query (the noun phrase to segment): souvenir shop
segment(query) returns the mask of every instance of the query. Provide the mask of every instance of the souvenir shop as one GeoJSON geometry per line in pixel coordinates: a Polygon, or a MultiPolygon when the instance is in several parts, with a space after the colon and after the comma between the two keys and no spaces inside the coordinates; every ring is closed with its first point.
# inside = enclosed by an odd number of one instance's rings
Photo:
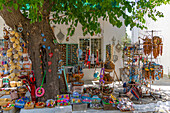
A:
{"type": "MultiPolygon", "coordinates": [[[[152,92],[151,88],[151,84],[156,80],[163,78],[163,67],[156,59],[162,55],[163,46],[163,42],[161,37],[157,36],[146,36],[142,38],[139,38],[139,42],[135,44],[129,44],[125,39],[122,43],[114,38],[110,40],[110,44],[105,45],[105,53],[102,52],[103,48],[101,45],[103,43],[101,38],[79,38],[79,44],[59,43],[59,49],[61,54],[61,58],[59,62],[58,72],[64,79],[64,83],[67,91],[62,94],[56,95],[56,98],[45,100],[47,101],[37,101],[36,97],[37,98],[42,98],[45,92],[43,87],[44,77],[41,85],[38,89],[35,85],[35,77],[34,72],[32,69],[32,63],[29,57],[26,45],[28,45],[21,39],[22,25],[19,25],[17,29],[13,30],[8,29],[4,27],[4,44],[1,48],[1,61],[0,76],[1,74],[0,83],[0,96],[10,95],[10,98],[0,98],[0,102],[1,108],[5,111],[9,111],[15,109],[20,109],[21,113],[25,111],[26,112],[31,112],[31,109],[36,110],[45,110],[46,108],[50,108],[54,110],[54,112],[60,109],[61,113],[61,105],[64,108],[70,107],[71,112],[78,111],[85,111],[89,109],[105,110],[109,110],[132,111],[136,110],[133,101],[140,101],[141,98],[145,98],[142,95],[149,94],[155,98],[156,98],[152,92]],[[84,71],[88,69],[93,69],[93,74],[88,76],[93,76],[93,80],[91,81],[92,85],[87,84],[85,80],[83,80],[84,76],[87,76],[84,71]],[[120,69],[120,74],[116,72],[118,72],[116,62],[121,59],[124,67],[120,69]],[[118,53],[122,53],[122,58],[115,54],[120,54],[118,53]],[[25,96],[27,92],[31,92],[29,96],[25,96]],[[105,56],[105,60],[101,60],[103,56],[105,56]],[[120,85],[116,88],[116,83],[120,85]],[[123,88],[123,90],[119,90],[119,87],[123,88]],[[145,90],[142,88],[145,87],[145,90]]],[[[62,41],[64,34],[60,31],[57,37],[62,41]]],[[[45,47],[41,44],[40,55],[45,47]]],[[[69,37],[66,37],[66,41],[69,41],[69,37]]],[[[48,55],[51,57],[54,55],[50,54],[48,55]]],[[[48,61],[48,65],[52,64],[48,61]]],[[[44,37],[43,41],[46,41],[44,37]]],[[[42,37],[44,36],[42,33],[42,37]]]]}

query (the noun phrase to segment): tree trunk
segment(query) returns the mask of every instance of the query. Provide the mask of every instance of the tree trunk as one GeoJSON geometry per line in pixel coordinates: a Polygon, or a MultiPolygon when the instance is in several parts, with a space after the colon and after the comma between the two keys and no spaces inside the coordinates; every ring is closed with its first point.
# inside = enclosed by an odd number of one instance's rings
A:
{"type": "MultiPolygon", "coordinates": [[[[30,32],[29,41],[28,46],[29,44],[29,54],[33,64],[33,69],[35,74],[36,82],[37,87],[40,87],[44,74],[40,74],[45,70],[40,69],[41,64],[40,53],[40,44],[43,45],[45,45],[46,47],[45,50],[46,48],[47,61],[46,64],[48,64],[47,62],[50,61],[53,63],[49,66],[47,65],[45,71],[47,72],[46,75],[46,80],[44,84],[43,85],[44,90],[45,88],[45,93],[44,98],[47,99],[51,98],[55,98],[57,94],[59,94],[59,81],[57,73],[57,64],[59,56],[58,57],[58,52],[55,45],[53,43],[54,35],[50,26],[48,22],[44,21],[37,23],[34,25],[35,29],[34,31],[30,32]],[[53,53],[53,55],[50,59],[49,54],[49,53],[53,53]],[[41,33],[44,33],[45,36],[43,37],[42,38],[41,33]],[[51,46],[49,47],[52,49],[48,50],[47,47],[47,46],[51,46]],[[46,42],[43,41],[43,38],[46,38],[46,42]],[[53,70],[50,72],[48,72],[49,69],[53,70]]],[[[42,57],[44,57],[43,55],[42,57]]]]}
{"type": "MultiPolygon", "coordinates": [[[[40,56],[40,44],[45,45],[46,47],[47,62],[50,61],[53,63],[49,66],[47,66],[46,72],[46,83],[43,84],[43,88],[45,89],[45,93],[43,97],[44,100],[52,98],[54,99],[60,92],[61,87],[64,91],[65,91],[64,83],[62,79],[59,80],[59,78],[57,74],[58,66],[58,62],[60,57],[59,52],[56,45],[53,43],[53,39],[55,39],[55,37],[50,25],[48,21],[50,19],[45,17],[44,17],[42,21],[36,23],[30,24],[30,20],[24,17],[21,13],[19,9],[17,10],[13,9],[15,8],[9,8],[13,11],[8,13],[7,8],[3,7],[5,8],[1,11],[0,10],[0,15],[5,21],[7,25],[14,29],[14,26],[20,25],[18,24],[21,23],[23,28],[22,37],[23,35],[23,39],[26,43],[28,40],[28,45],[27,43],[28,49],[28,53],[32,61],[33,67],[34,72],[36,80],[36,84],[37,88],[40,87],[43,78],[43,74],[42,76],[41,73],[43,70],[40,69],[41,64],[40,62],[41,60],[39,56],[40,56]],[[53,53],[53,57],[50,58],[48,54],[50,53],[51,52],[53,53]],[[41,33],[44,33],[45,37],[43,37],[42,38],[41,33]],[[47,49],[47,46],[50,46],[51,50],[47,49]],[[46,42],[43,41],[43,38],[46,38],[46,42]],[[48,69],[50,69],[53,71],[49,72],[48,73],[48,69]],[[29,32],[29,36],[27,35],[29,32]]],[[[49,13],[48,11],[47,16],[49,13]]]]}

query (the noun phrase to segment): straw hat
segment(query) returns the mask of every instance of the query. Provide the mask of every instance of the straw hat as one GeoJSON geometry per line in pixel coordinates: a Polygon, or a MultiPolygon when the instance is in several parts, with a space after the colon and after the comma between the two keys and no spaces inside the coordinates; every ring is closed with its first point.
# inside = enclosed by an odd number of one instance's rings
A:
{"type": "Polygon", "coordinates": [[[10,31],[10,34],[13,35],[15,34],[15,31],[11,30],[13,31],[10,31]]]}
{"type": "Polygon", "coordinates": [[[18,59],[19,55],[18,54],[14,54],[14,59],[18,59]]]}
{"type": "Polygon", "coordinates": [[[12,78],[16,77],[15,76],[15,73],[11,73],[9,76],[12,78]]]}
{"type": "Polygon", "coordinates": [[[22,56],[22,52],[18,52],[18,55],[21,56],[22,56]]]}
{"type": "Polygon", "coordinates": [[[13,49],[11,48],[7,50],[7,54],[9,52],[12,52],[13,49]]]}
{"type": "Polygon", "coordinates": [[[16,43],[13,43],[13,48],[16,48],[17,47],[16,43]]]}
{"type": "Polygon", "coordinates": [[[21,46],[19,45],[17,45],[16,50],[19,51],[21,50],[21,46]]]}
{"type": "Polygon", "coordinates": [[[19,38],[19,33],[17,31],[15,34],[15,37],[19,38]]]}
{"type": "Polygon", "coordinates": [[[17,38],[15,41],[16,44],[19,44],[19,40],[17,38]]]}
{"type": "Polygon", "coordinates": [[[11,70],[13,70],[17,67],[14,65],[13,65],[11,66],[11,70]]]}
{"type": "Polygon", "coordinates": [[[12,53],[13,52],[7,52],[7,57],[11,57],[12,53]]]}
{"type": "Polygon", "coordinates": [[[15,40],[15,37],[11,38],[10,39],[11,42],[15,42],[16,38],[15,40]]]}

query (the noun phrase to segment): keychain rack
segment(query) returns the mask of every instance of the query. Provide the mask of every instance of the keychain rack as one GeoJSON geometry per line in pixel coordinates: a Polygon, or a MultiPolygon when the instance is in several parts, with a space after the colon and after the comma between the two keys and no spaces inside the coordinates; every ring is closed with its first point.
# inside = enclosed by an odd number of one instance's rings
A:
{"type": "MultiPolygon", "coordinates": [[[[141,46],[146,45],[151,45],[152,47],[152,51],[150,55],[145,55],[145,57],[147,60],[150,59],[151,64],[152,63],[154,59],[158,59],[157,58],[153,58],[153,47],[155,44],[153,43],[153,39],[154,35],[153,37],[154,32],[159,32],[161,31],[157,31],[151,30],[153,31],[145,31],[147,32],[151,32],[152,42],[152,44],[145,44],[140,42],[140,38],[139,41],[137,44],[128,44],[124,43],[124,48],[126,48],[130,46],[131,48],[131,50],[126,49],[128,50],[123,49],[123,58],[124,72],[126,67],[130,67],[129,73],[129,77],[133,77],[135,74],[135,72],[134,67],[138,66],[138,70],[137,72],[140,85],[142,86],[142,82],[141,80],[143,79],[142,72],[142,68],[141,68],[144,63],[141,63],[141,58],[144,54],[143,52],[144,48],[141,48],[141,46]],[[136,65],[134,60],[135,56],[138,61],[138,62],[136,65]],[[139,53],[138,55],[135,54],[135,49],[137,52],[138,53],[139,53]],[[130,50],[130,54],[127,55],[126,52],[129,53],[130,50]],[[140,54],[139,52],[142,51],[142,54],[140,54]],[[124,57],[127,56],[127,58],[124,57]],[[124,63],[127,62],[127,64],[124,63]],[[148,58],[149,56],[150,58],[148,58]],[[128,63],[129,62],[131,63],[128,63]]],[[[147,81],[151,80],[150,81],[150,96],[152,96],[155,100],[155,98],[152,94],[151,83],[152,85],[152,79],[148,79],[147,81]]],[[[161,46],[164,44],[160,44],[161,46]]],[[[155,68],[154,70],[156,70],[155,68]]]]}

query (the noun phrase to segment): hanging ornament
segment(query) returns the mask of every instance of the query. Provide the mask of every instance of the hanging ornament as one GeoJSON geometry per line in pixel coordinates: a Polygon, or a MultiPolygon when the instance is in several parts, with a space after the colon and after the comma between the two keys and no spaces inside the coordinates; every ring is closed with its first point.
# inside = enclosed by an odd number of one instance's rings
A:
{"type": "Polygon", "coordinates": [[[113,35],[112,42],[113,47],[115,45],[115,41],[116,41],[115,37],[113,35]]]}
{"type": "Polygon", "coordinates": [[[64,35],[61,31],[61,28],[60,31],[57,35],[58,40],[59,38],[60,44],[64,39],[64,35]]]}
{"type": "Polygon", "coordinates": [[[46,46],[44,45],[41,47],[46,48],[46,46]]]}
{"type": "Polygon", "coordinates": [[[70,41],[69,40],[70,37],[67,37],[66,40],[66,41],[70,41]]]}
{"type": "Polygon", "coordinates": [[[44,35],[45,34],[41,33],[41,36],[44,37],[44,35]]]}
{"type": "Polygon", "coordinates": [[[48,71],[50,74],[52,70],[50,69],[48,69],[48,71]]]}
{"type": "Polygon", "coordinates": [[[3,30],[4,35],[4,39],[7,40],[9,39],[9,33],[5,27],[3,30]]]}
{"type": "Polygon", "coordinates": [[[117,55],[113,55],[113,60],[114,64],[118,59],[118,56],[117,55]]]}
{"type": "Polygon", "coordinates": [[[119,42],[119,41],[118,39],[118,43],[115,48],[117,49],[115,50],[119,53],[121,50],[121,46],[119,42]]]}
{"type": "Polygon", "coordinates": [[[51,48],[50,46],[47,47],[49,51],[51,48]]]}
{"type": "Polygon", "coordinates": [[[23,28],[20,22],[18,26],[18,31],[21,32],[23,31],[23,28]]]}
{"type": "Polygon", "coordinates": [[[53,55],[53,53],[52,52],[50,54],[49,52],[50,59],[53,55]]]}
{"type": "Polygon", "coordinates": [[[43,41],[46,42],[46,38],[44,38],[43,41]]]}
{"type": "Polygon", "coordinates": [[[53,63],[51,61],[48,61],[48,66],[49,66],[53,63]]]}

